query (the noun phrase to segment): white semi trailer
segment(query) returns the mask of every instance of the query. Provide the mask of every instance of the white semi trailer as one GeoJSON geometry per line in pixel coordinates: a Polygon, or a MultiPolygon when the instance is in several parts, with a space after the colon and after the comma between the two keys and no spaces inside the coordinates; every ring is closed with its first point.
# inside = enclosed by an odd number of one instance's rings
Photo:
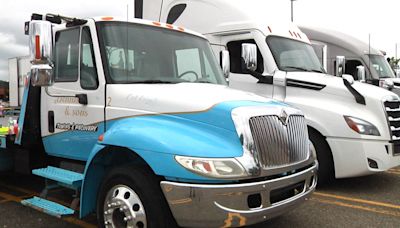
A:
{"type": "MultiPolygon", "coordinates": [[[[253,92],[263,96],[286,102],[301,109],[306,115],[310,139],[315,148],[320,165],[319,174],[320,181],[328,181],[331,177],[342,178],[360,176],[376,173],[400,165],[400,101],[397,95],[381,88],[353,81],[351,76],[345,75],[341,78],[327,74],[318,59],[307,36],[295,25],[289,22],[273,20],[267,12],[259,13],[261,7],[267,10],[268,4],[263,1],[218,0],[208,1],[168,0],[146,1],[136,0],[136,16],[187,27],[203,34],[210,40],[214,51],[224,63],[227,57],[222,51],[228,50],[230,54],[230,73],[229,82],[231,87],[253,92]]],[[[342,71],[344,67],[341,62],[337,67],[342,71]]]]}

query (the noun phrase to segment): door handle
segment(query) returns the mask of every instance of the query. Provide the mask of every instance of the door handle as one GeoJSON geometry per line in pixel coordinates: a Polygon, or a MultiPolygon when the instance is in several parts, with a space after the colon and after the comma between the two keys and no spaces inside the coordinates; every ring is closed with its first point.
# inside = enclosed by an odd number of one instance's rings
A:
{"type": "Polygon", "coordinates": [[[54,133],[55,130],[54,125],[54,111],[49,111],[48,114],[48,130],[50,133],[54,133]]]}
{"type": "Polygon", "coordinates": [[[88,104],[88,101],[87,94],[77,94],[75,95],[78,99],[79,104],[86,105],[88,104]]]}

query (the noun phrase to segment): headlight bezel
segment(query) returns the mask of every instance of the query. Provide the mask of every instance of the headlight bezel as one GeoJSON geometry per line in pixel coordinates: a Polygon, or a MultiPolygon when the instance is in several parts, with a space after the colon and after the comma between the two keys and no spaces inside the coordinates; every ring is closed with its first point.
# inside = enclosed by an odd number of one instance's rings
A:
{"type": "Polygon", "coordinates": [[[360,118],[355,117],[351,116],[344,116],[345,121],[350,129],[351,129],[357,133],[362,135],[377,136],[381,136],[381,135],[377,127],[371,123],[367,121],[360,118]]]}
{"type": "MultiPolygon", "coordinates": [[[[246,177],[250,176],[249,175],[243,166],[239,161],[234,158],[211,158],[193,157],[187,156],[175,155],[175,159],[177,163],[187,170],[198,175],[209,178],[221,179],[225,180],[236,179],[246,177]],[[235,174],[223,174],[222,167],[234,170],[235,168],[240,170],[235,170],[235,174]]],[[[224,171],[228,171],[227,169],[224,171]]]]}

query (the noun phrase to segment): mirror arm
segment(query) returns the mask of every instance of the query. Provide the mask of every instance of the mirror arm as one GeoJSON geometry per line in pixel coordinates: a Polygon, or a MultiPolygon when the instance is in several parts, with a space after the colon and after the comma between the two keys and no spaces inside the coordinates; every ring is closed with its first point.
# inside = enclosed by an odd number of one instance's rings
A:
{"type": "Polygon", "coordinates": [[[264,75],[255,71],[250,70],[246,68],[245,62],[243,58],[241,58],[241,62],[242,68],[244,73],[249,74],[259,80],[257,83],[269,84],[273,84],[273,76],[271,75],[264,75]]]}
{"type": "Polygon", "coordinates": [[[346,79],[343,79],[343,82],[345,86],[354,97],[357,103],[362,105],[366,105],[365,98],[365,97],[356,90],[346,79]]]}

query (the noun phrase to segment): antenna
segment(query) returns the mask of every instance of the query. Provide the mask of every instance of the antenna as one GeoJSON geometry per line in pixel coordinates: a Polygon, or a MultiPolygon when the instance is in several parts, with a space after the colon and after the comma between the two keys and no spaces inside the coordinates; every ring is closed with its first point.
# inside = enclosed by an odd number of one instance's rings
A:
{"type": "MultiPolygon", "coordinates": [[[[368,53],[368,57],[369,63],[367,64],[369,64],[368,68],[370,73],[371,73],[371,35],[369,32],[369,38],[368,47],[369,45],[368,49],[369,48],[368,53]]],[[[372,76],[371,74],[371,78],[372,80],[372,76]]]]}

